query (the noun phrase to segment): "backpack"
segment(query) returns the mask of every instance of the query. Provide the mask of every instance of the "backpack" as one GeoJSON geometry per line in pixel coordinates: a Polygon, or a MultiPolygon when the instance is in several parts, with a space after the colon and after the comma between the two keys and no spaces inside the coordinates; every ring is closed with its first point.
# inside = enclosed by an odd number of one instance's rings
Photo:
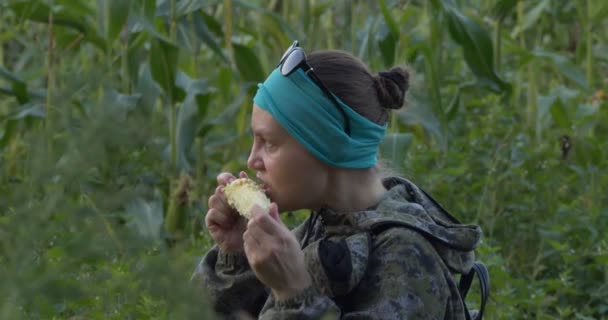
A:
{"type": "MultiPolygon", "coordinates": [[[[482,320],[486,305],[490,292],[490,279],[488,270],[484,264],[479,261],[474,261],[471,268],[467,273],[460,274],[460,278],[458,282],[458,289],[465,311],[465,318],[468,320],[482,320]],[[469,311],[465,299],[475,277],[479,278],[480,290],[481,288],[479,310],[469,311]]],[[[378,234],[388,228],[397,227],[403,227],[412,229],[427,237],[429,231],[416,224],[405,221],[397,220],[385,220],[380,223],[371,225],[371,233],[378,234]]],[[[407,180],[403,179],[399,179],[405,186],[408,194],[414,198],[415,189],[428,198],[433,205],[444,215],[454,222],[459,221],[449,213],[435,200],[423,190],[407,180]]],[[[422,202],[413,201],[426,209],[422,202]]]]}

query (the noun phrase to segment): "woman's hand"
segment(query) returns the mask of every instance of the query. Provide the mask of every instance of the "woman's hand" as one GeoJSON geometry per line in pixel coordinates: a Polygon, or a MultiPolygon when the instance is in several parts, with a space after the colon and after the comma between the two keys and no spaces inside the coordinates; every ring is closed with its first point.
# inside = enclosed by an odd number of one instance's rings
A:
{"type": "MultiPolygon", "coordinates": [[[[223,192],[224,187],[232,181],[236,179],[232,174],[226,172],[218,174],[217,179],[218,186],[215,192],[208,200],[209,209],[206,214],[205,223],[212,237],[222,252],[227,253],[239,253],[244,251],[243,244],[243,234],[246,230],[247,220],[238,214],[236,210],[229,206],[223,192]]],[[[240,178],[246,178],[247,176],[243,171],[239,175],[240,178]]]]}
{"type": "Polygon", "coordinates": [[[253,216],[247,224],[247,229],[243,235],[245,253],[252,269],[260,281],[272,289],[273,294],[277,300],[285,300],[311,285],[311,278],[305,266],[304,255],[297,240],[291,231],[281,221],[276,203],[272,203],[268,213],[262,211],[259,206],[254,206],[253,216]]]}

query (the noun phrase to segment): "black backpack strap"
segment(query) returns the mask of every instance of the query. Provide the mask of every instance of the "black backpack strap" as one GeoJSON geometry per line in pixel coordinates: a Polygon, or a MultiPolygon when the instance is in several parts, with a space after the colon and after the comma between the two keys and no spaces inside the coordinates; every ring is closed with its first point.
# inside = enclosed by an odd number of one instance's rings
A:
{"type": "MultiPolygon", "coordinates": [[[[482,320],[485,307],[490,291],[490,284],[489,273],[485,265],[478,261],[473,264],[473,266],[469,272],[469,273],[462,275],[458,286],[459,291],[464,303],[464,301],[468,292],[470,288],[474,277],[477,275],[480,284],[481,290],[481,302],[479,310],[477,314],[473,320],[482,320]]],[[[471,315],[470,315],[465,302],[465,306],[467,319],[471,319],[471,315]]]]}

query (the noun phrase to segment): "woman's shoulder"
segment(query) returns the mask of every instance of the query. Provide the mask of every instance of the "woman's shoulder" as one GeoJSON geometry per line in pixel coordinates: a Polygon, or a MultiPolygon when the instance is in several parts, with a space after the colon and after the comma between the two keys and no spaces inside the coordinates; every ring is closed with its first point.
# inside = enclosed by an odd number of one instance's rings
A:
{"type": "Polygon", "coordinates": [[[392,244],[397,244],[415,242],[429,243],[425,236],[418,231],[407,227],[396,225],[376,231],[372,230],[373,238],[375,239],[374,243],[384,244],[382,243],[388,242],[392,244]]]}
{"type": "Polygon", "coordinates": [[[391,259],[396,258],[397,260],[406,259],[411,259],[412,256],[419,256],[423,255],[441,260],[441,259],[432,243],[423,235],[419,232],[410,228],[400,227],[392,227],[384,230],[378,233],[373,234],[372,239],[371,256],[376,258],[384,256],[391,256],[391,259]]]}

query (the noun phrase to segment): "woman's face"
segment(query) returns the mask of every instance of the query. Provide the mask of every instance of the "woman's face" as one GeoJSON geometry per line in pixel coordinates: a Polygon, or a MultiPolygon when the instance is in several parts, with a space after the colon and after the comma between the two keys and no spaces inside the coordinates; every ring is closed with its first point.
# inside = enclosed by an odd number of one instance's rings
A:
{"type": "Polygon", "coordinates": [[[249,168],[256,171],[259,182],[263,183],[265,191],[278,206],[280,211],[289,211],[301,209],[317,209],[322,206],[328,183],[328,174],[330,167],[321,162],[310,153],[296,140],[266,111],[254,104],[251,123],[254,139],[252,148],[247,163],[249,168]]]}

